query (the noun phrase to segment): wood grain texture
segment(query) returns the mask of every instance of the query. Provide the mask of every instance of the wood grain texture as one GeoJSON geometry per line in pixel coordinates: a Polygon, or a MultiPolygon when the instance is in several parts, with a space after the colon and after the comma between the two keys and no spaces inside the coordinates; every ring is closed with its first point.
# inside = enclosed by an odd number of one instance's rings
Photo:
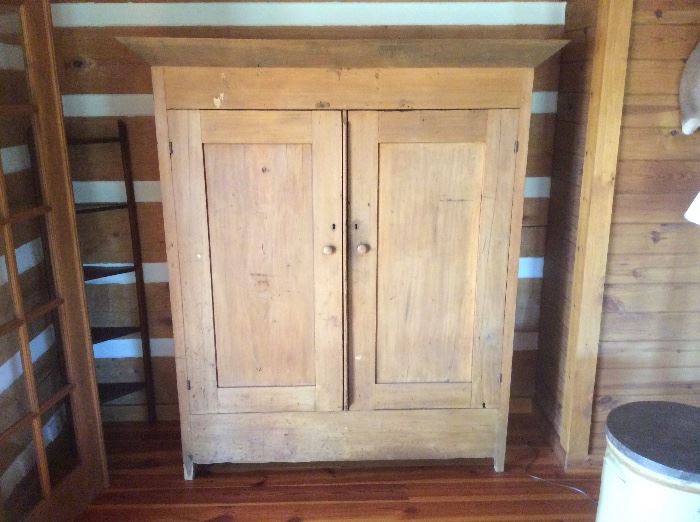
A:
{"type": "MultiPolygon", "coordinates": [[[[431,26],[281,27],[111,27],[98,28],[84,27],[55,29],[57,50],[59,57],[62,89],[65,94],[90,93],[151,93],[150,71],[148,64],[117,42],[116,37],[125,36],[230,38],[270,38],[293,39],[320,38],[348,39],[369,38],[415,39],[420,38],[488,38],[504,39],[559,38],[563,32],[561,26],[541,25],[520,25],[516,26],[431,26]]],[[[536,70],[535,81],[535,90],[556,90],[558,71],[558,57],[543,62],[536,70]]]]}
{"type": "Polygon", "coordinates": [[[206,143],[205,150],[207,193],[207,209],[211,251],[214,318],[216,325],[216,362],[218,387],[279,386],[314,385],[314,269],[311,150],[310,145],[223,145],[206,143]]]}
{"type": "Polygon", "coordinates": [[[643,254],[615,254],[609,256],[606,278],[606,284],[645,283],[700,283],[700,274],[697,269],[697,254],[685,254],[675,253],[670,254],[647,255],[643,254]]]}
{"type": "Polygon", "coordinates": [[[579,487],[596,499],[599,481],[596,473],[569,475],[563,473],[546,441],[541,419],[535,415],[516,415],[511,417],[506,474],[495,476],[489,465],[478,461],[460,462],[450,465],[368,465],[322,469],[315,467],[233,468],[212,466],[206,479],[184,482],[180,474],[180,446],[179,431],[175,423],[161,423],[151,426],[141,423],[111,423],[106,428],[107,446],[110,458],[110,488],[78,519],[85,521],[141,520],[149,517],[159,517],[170,520],[229,518],[246,521],[277,520],[298,517],[308,520],[394,520],[409,516],[417,520],[458,519],[467,522],[491,518],[506,522],[533,519],[542,521],[573,520],[592,521],[595,516],[595,503],[569,490],[526,477],[526,472],[579,487]]]}
{"type": "MultiPolygon", "coordinates": [[[[348,256],[348,323],[349,327],[348,352],[349,407],[364,410],[370,409],[372,404],[372,393],[375,382],[376,366],[375,344],[376,340],[376,322],[374,313],[359,313],[376,307],[377,293],[377,261],[375,248],[371,248],[363,255],[359,256],[349,249],[348,256]]],[[[351,111],[348,116],[349,134],[348,139],[349,143],[348,160],[352,170],[349,180],[348,195],[351,218],[348,242],[350,248],[362,244],[377,245],[378,231],[376,224],[378,210],[377,175],[379,168],[379,113],[371,111],[351,111]]]]}
{"type": "Polygon", "coordinates": [[[151,65],[173,67],[196,67],[324,68],[335,69],[358,68],[450,68],[454,67],[525,68],[534,68],[560,50],[568,42],[555,39],[452,39],[446,38],[389,40],[385,37],[378,39],[268,39],[128,37],[117,37],[119,41],[151,65]]]}
{"type": "Polygon", "coordinates": [[[322,69],[256,68],[229,68],[165,67],[164,71],[168,94],[166,101],[168,109],[194,108],[199,109],[273,109],[281,107],[292,110],[335,109],[475,109],[519,106],[521,85],[518,80],[526,75],[526,69],[453,68],[449,69],[343,69],[339,71],[322,69]],[[398,93],[393,96],[386,96],[390,92],[398,93]]]}
{"type": "Polygon", "coordinates": [[[697,25],[700,21],[700,15],[697,11],[694,0],[642,0],[635,3],[633,19],[635,25],[653,24],[670,24],[674,25],[683,24],[693,24],[697,25]]]}
{"type": "MultiPolygon", "coordinates": [[[[132,261],[128,223],[128,216],[126,212],[117,210],[112,212],[91,213],[78,215],[78,231],[80,242],[82,259],[84,263],[128,263],[132,261]]],[[[145,263],[164,262],[166,258],[165,234],[163,224],[163,208],[162,203],[142,202],[136,204],[137,214],[139,220],[142,258],[145,263]]]]}
{"type": "Polygon", "coordinates": [[[680,118],[676,92],[684,61],[696,43],[700,21],[695,3],[684,0],[644,0],[635,2],[621,144],[621,160],[618,165],[615,202],[615,223],[611,232],[611,249],[606,278],[605,301],[592,421],[591,452],[600,455],[605,445],[603,431],[607,414],[616,406],[637,400],[664,400],[697,405],[698,387],[698,305],[696,297],[698,252],[696,228],[684,223],[681,216],[693,194],[700,190],[697,168],[696,138],[682,136],[678,129],[680,118]]]}
{"type": "MultiPolygon", "coordinates": [[[[123,121],[127,127],[132,168],[135,181],[155,181],[159,179],[155,123],[153,116],[134,116],[130,117],[69,117],[65,119],[67,136],[69,141],[75,140],[117,138],[117,120],[123,121]]],[[[72,180],[80,181],[108,181],[122,179],[122,167],[120,153],[118,144],[94,144],[69,147],[72,180]]]]}
{"type": "Polygon", "coordinates": [[[342,214],[342,170],[340,113],[241,112],[221,117],[203,114],[202,139],[213,142],[204,144],[207,185],[207,207],[212,267],[214,319],[217,325],[216,361],[219,411],[280,411],[341,409],[342,398],[341,257],[333,251],[340,247],[342,214]],[[322,253],[328,245],[330,256],[322,253]],[[220,144],[224,136],[229,145],[220,144]]]}
{"type": "Polygon", "coordinates": [[[192,453],[195,462],[204,464],[219,462],[254,463],[365,460],[484,458],[493,455],[493,437],[496,427],[497,411],[492,409],[414,409],[406,410],[331,412],[254,413],[239,415],[222,414],[193,416],[191,420],[195,437],[192,453]],[[265,437],[266,444],[259,444],[260,437],[265,437]],[[231,441],[221,445],[222,440],[231,441]]]}
{"type": "MultiPolygon", "coordinates": [[[[485,167],[479,228],[479,247],[473,362],[473,384],[472,407],[485,407],[499,405],[505,407],[500,386],[504,377],[501,365],[503,357],[509,357],[507,336],[510,329],[509,322],[514,320],[515,302],[509,303],[507,292],[509,285],[514,299],[515,293],[510,253],[511,237],[511,219],[520,220],[522,203],[518,201],[516,186],[523,182],[518,177],[524,174],[524,163],[522,172],[518,172],[516,162],[519,158],[515,146],[510,150],[509,143],[514,143],[521,137],[518,124],[528,117],[515,111],[490,111],[486,136],[485,167]],[[503,322],[492,320],[503,313],[503,322]]],[[[519,234],[515,242],[519,245],[519,234]]]]}
{"type": "Polygon", "coordinates": [[[210,385],[216,382],[216,367],[209,362],[215,360],[215,349],[210,265],[209,234],[204,211],[206,207],[206,193],[203,154],[198,111],[162,111],[159,116],[160,120],[167,118],[167,134],[161,131],[163,139],[159,146],[167,147],[168,142],[172,140],[174,153],[168,160],[159,154],[160,162],[170,175],[167,188],[172,192],[167,197],[168,207],[165,211],[175,219],[169,222],[169,236],[180,238],[173,253],[168,255],[170,269],[175,271],[178,284],[178,300],[174,303],[181,321],[174,329],[176,333],[176,343],[187,348],[182,355],[186,358],[186,379],[191,384],[178,388],[189,391],[188,407],[191,411],[201,413],[216,411],[216,388],[210,385]]]}
{"type": "Polygon", "coordinates": [[[366,253],[351,253],[351,327],[352,381],[363,385],[353,385],[351,407],[357,409],[396,407],[435,388],[429,395],[435,406],[444,407],[460,393],[438,383],[478,381],[480,386],[495,383],[492,389],[478,391],[478,401],[464,389],[462,399],[452,404],[462,408],[470,396],[472,407],[481,406],[486,396],[496,406],[500,400],[499,354],[495,347],[501,340],[504,326],[493,318],[500,317],[505,283],[506,256],[496,245],[510,244],[502,237],[510,232],[510,200],[513,178],[489,173],[514,171],[513,152],[507,145],[516,141],[517,112],[513,111],[490,111],[486,120],[481,112],[456,112],[448,118],[439,118],[431,112],[373,114],[353,111],[350,115],[350,155],[351,246],[368,245],[366,253]],[[472,342],[490,338],[495,345],[484,348],[488,362],[473,372],[470,364],[472,339],[465,335],[460,342],[459,329],[441,327],[446,317],[467,325],[465,332],[471,332],[470,322],[476,317],[473,301],[481,291],[492,297],[482,297],[483,304],[492,301],[493,313],[485,313],[472,342]],[[478,143],[485,143],[491,163],[485,162],[483,146],[459,144],[460,140],[476,140],[476,136],[465,138],[459,119],[475,122],[467,137],[482,129],[478,143]],[[443,162],[447,166],[430,177],[434,182],[444,172],[458,180],[425,186],[424,172],[443,162]],[[472,203],[492,200],[499,218],[494,226],[492,216],[481,217],[472,203]],[[486,288],[492,274],[487,268],[502,267],[503,286],[490,291],[486,288]],[[460,292],[440,291],[433,295],[435,281],[443,276],[450,278],[447,286],[460,292]],[[419,281],[432,267],[440,267],[440,275],[428,276],[429,290],[423,291],[419,281]],[[483,244],[476,245],[477,231],[469,232],[469,223],[480,223],[489,230],[479,233],[483,244]],[[481,185],[488,173],[493,195],[481,197],[481,185]],[[456,270],[445,269],[445,264],[470,263],[481,267],[482,273],[462,265],[456,270]],[[470,281],[459,274],[482,274],[483,279],[470,281]],[[423,228],[408,216],[426,216],[423,228]],[[450,298],[449,313],[440,310],[446,296],[450,298]],[[410,230],[401,228],[410,218],[415,224],[410,230]],[[420,166],[420,176],[411,175],[420,166]],[[453,227],[462,221],[466,228],[453,227]],[[440,236],[439,245],[431,239],[440,236]],[[435,347],[441,347],[439,358],[435,347]],[[405,324],[397,330],[395,324],[405,324]]]}
{"type": "MultiPolygon", "coordinates": [[[[455,121],[455,115],[442,118],[432,114],[416,114],[410,124],[417,132],[403,132],[401,128],[405,115],[398,115],[398,121],[391,121],[392,114],[382,113],[373,116],[363,112],[356,113],[363,118],[373,142],[358,142],[367,148],[359,148],[353,133],[365,134],[355,126],[351,113],[349,142],[359,155],[375,159],[364,163],[364,172],[359,172],[360,190],[369,192],[354,200],[356,185],[351,187],[351,219],[355,219],[352,207],[358,202],[370,210],[359,211],[358,216],[370,218],[364,227],[378,230],[375,244],[360,243],[353,245],[352,256],[364,256],[371,252],[388,252],[391,262],[391,249],[384,249],[397,233],[382,238],[382,222],[393,222],[381,214],[381,209],[403,214],[424,214],[435,221],[431,228],[419,235],[430,237],[442,234],[439,226],[441,221],[440,203],[458,203],[457,210],[467,210],[460,220],[467,228],[471,241],[462,241],[472,248],[467,251],[467,263],[454,271],[456,279],[467,277],[466,289],[452,298],[472,301],[463,312],[475,319],[474,332],[469,327],[463,339],[478,346],[473,355],[478,364],[466,369],[457,367],[457,375],[451,374],[452,368],[468,358],[467,354],[461,353],[435,372],[404,378],[399,382],[392,376],[385,380],[374,370],[363,378],[369,385],[366,408],[362,409],[352,402],[350,412],[322,411],[341,408],[342,396],[336,405],[323,394],[316,393],[317,411],[284,411],[310,409],[309,383],[297,380],[293,382],[233,382],[235,390],[221,388],[222,374],[215,380],[212,373],[227,366],[214,357],[211,339],[200,339],[195,347],[186,339],[188,389],[180,391],[188,394],[189,407],[197,401],[202,405],[193,409],[195,415],[189,414],[189,441],[185,453],[185,477],[192,478],[192,463],[207,463],[225,461],[250,462],[326,460],[353,460],[362,455],[366,458],[448,458],[452,456],[492,456],[496,470],[502,471],[504,466],[508,397],[510,381],[513,333],[515,319],[518,267],[523,208],[523,193],[526,170],[527,147],[518,143],[527,143],[530,121],[532,70],[521,71],[511,80],[514,84],[504,88],[518,91],[517,108],[491,109],[485,117],[480,113],[464,113],[466,121],[481,121],[481,139],[475,144],[478,124],[464,135],[465,125],[455,121]],[[419,183],[416,190],[409,185],[409,191],[417,194],[428,193],[428,205],[423,204],[404,212],[405,202],[396,198],[382,199],[382,178],[388,176],[389,188],[407,172],[416,177],[412,170],[416,164],[422,173],[441,161],[447,164],[448,181],[434,193],[419,183]],[[295,390],[270,390],[270,384],[297,385],[295,390]],[[458,176],[483,180],[484,189],[474,183],[464,184],[458,176]],[[425,156],[435,156],[430,163],[424,158],[413,158],[408,151],[415,149],[425,156]],[[279,403],[269,392],[284,391],[287,402],[279,403]],[[385,117],[389,119],[384,129],[390,143],[383,143],[381,119],[385,117]],[[411,443],[406,444],[398,442],[410,427],[411,443]],[[377,202],[380,213],[372,209],[372,200],[377,202]],[[267,442],[262,446],[256,443],[262,435],[267,442]],[[456,197],[452,197],[453,185],[457,185],[456,197]],[[221,440],[234,441],[234,444],[221,444],[221,440]],[[486,212],[477,212],[479,206],[486,207],[486,212]],[[477,382],[477,390],[469,380],[477,382]],[[259,408],[264,402],[271,406],[259,408]],[[238,409],[231,404],[242,404],[238,409]]],[[[211,284],[214,288],[211,296],[206,292],[197,294],[197,302],[190,300],[182,303],[184,331],[211,330],[214,324],[225,329],[232,319],[228,310],[221,316],[216,316],[217,303],[224,303],[227,298],[217,293],[231,263],[227,262],[222,266],[211,265],[213,278],[205,270],[215,256],[224,258],[223,247],[232,241],[217,239],[217,233],[230,229],[230,223],[246,222],[247,217],[228,204],[229,193],[236,197],[240,189],[231,187],[231,172],[251,170],[255,172],[255,180],[244,180],[243,185],[265,182],[265,165],[240,166],[240,152],[260,148],[259,144],[229,145],[207,144],[206,137],[217,141],[231,138],[221,129],[235,123],[235,115],[215,123],[202,133],[202,118],[208,117],[209,112],[173,109],[168,111],[173,160],[175,193],[181,192],[179,204],[175,206],[177,235],[189,239],[186,248],[179,248],[180,276],[185,291],[211,284]],[[225,168],[221,168],[210,154],[223,148],[228,151],[233,148],[238,157],[224,158],[225,168]],[[214,223],[213,231],[206,218],[207,211],[211,222],[212,213],[233,210],[235,215],[214,223]],[[221,248],[215,247],[208,252],[200,246],[219,241],[221,248]],[[216,182],[209,183],[210,168],[212,175],[222,177],[216,182]],[[206,303],[211,299],[214,304],[213,315],[206,303]],[[215,203],[208,207],[203,192],[215,203]],[[215,200],[225,195],[226,206],[215,200]],[[183,212],[179,205],[189,205],[190,209],[183,212]],[[193,230],[182,236],[181,230],[193,230]],[[218,271],[219,285],[215,280],[218,271]]],[[[314,239],[322,239],[323,232],[337,228],[323,223],[328,216],[331,224],[342,223],[342,212],[334,215],[335,202],[327,196],[335,192],[342,195],[342,186],[333,186],[333,166],[342,172],[341,145],[332,139],[327,127],[317,125],[313,132],[314,239]],[[316,204],[322,200],[326,206],[316,204]]],[[[351,314],[365,314],[370,318],[367,325],[382,323],[380,304],[386,308],[375,285],[384,280],[379,262],[376,278],[352,281],[349,287],[351,293],[357,290],[353,285],[366,288],[365,294],[380,297],[379,301],[368,300],[368,306],[360,310],[352,303],[351,314]]],[[[262,113],[263,124],[252,124],[255,115],[244,111],[242,124],[236,131],[239,135],[237,140],[258,142],[266,139],[261,131],[266,124],[280,125],[279,114],[262,113]]],[[[190,96],[211,87],[203,84],[199,91],[184,92],[182,80],[196,76],[207,69],[186,68],[163,70],[166,89],[166,102],[171,93],[190,96]]],[[[374,94],[381,107],[406,108],[406,104],[397,99],[393,84],[400,78],[393,71],[383,70],[373,79],[378,80],[388,74],[391,80],[374,94]]],[[[306,74],[286,69],[286,88],[300,93],[308,88],[308,81],[328,72],[311,69],[306,74]]],[[[315,323],[338,328],[343,324],[335,308],[326,305],[315,323]]],[[[316,385],[322,377],[327,385],[335,378],[340,383],[342,374],[326,364],[316,365],[316,385]]],[[[452,71],[430,70],[438,76],[425,79],[433,90],[437,81],[452,85],[459,75],[452,71]]],[[[251,102],[238,91],[239,101],[230,101],[231,91],[219,93],[212,102],[217,108],[251,102]]],[[[342,70],[337,79],[342,94],[349,100],[358,95],[352,89],[355,80],[344,78],[342,70]]],[[[298,129],[294,113],[292,125],[293,135],[286,138],[282,134],[274,133],[276,142],[309,139],[298,129]]],[[[269,79],[284,73],[284,69],[257,69],[256,77],[269,79]]],[[[254,187],[249,194],[243,189],[241,200],[255,205],[257,194],[264,191],[254,187]]],[[[267,108],[284,107],[283,91],[278,90],[273,101],[265,102],[267,108]]],[[[213,71],[219,80],[229,80],[228,75],[241,73],[241,69],[224,69],[213,71]]],[[[333,292],[333,284],[324,284],[316,297],[317,304],[333,292]]],[[[382,331],[378,331],[376,346],[369,345],[368,360],[377,359],[382,331]]],[[[313,114],[319,123],[335,117],[339,124],[338,113],[327,111],[313,114]]],[[[330,256],[334,254],[333,244],[314,243],[314,249],[330,256]]],[[[510,107],[511,100],[501,93],[491,93],[499,106],[510,107]]],[[[417,360],[423,365],[435,359],[435,350],[420,354],[417,360]]],[[[286,142],[284,152],[303,156],[303,148],[286,142]]],[[[256,334],[253,329],[239,335],[237,331],[235,343],[240,344],[240,337],[250,338],[256,334]]],[[[337,277],[343,272],[336,267],[329,270],[325,281],[330,282],[332,273],[337,277]]],[[[449,255],[437,255],[438,264],[453,263],[449,255]]],[[[319,86],[314,95],[338,95],[319,86]]],[[[244,252],[248,245],[233,244],[232,253],[244,252]]],[[[355,159],[351,153],[349,177],[354,178],[355,159]]],[[[409,271],[408,278],[414,281],[426,275],[409,271]]],[[[451,101],[443,99],[429,103],[450,107],[451,101]]],[[[390,363],[405,360],[404,354],[394,354],[390,363]]],[[[316,351],[317,357],[330,353],[331,346],[316,351]]],[[[347,381],[355,393],[355,375],[351,375],[347,381]]],[[[373,81],[363,69],[357,78],[373,81]]],[[[400,267],[405,256],[398,256],[392,264],[400,267]]],[[[444,219],[445,226],[454,227],[455,219],[444,219]]],[[[315,339],[325,345],[328,338],[322,334],[315,339]]],[[[351,223],[351,230],[359,230],[362,223],[351,223]]],[[[377,263],[377,254],[366,258],[371,263],[377,263]]],[[[325,266],[322,256],[313,269],[325,266]]],[[[228,345],[220,345],[217,334],[216,352],[228,345]]],[[[346,103],[359,103],[358,108],[364,107],[367,101],[346,103]]],[[[258,240],[256,236],[246,241],[251,244],[258,240]]],[[[285,170],[274,166],[270,169],[276,172],[285,170]]],[[[275,150],[283,148],[276,144],[269,146],[275,150]]],[[[358,350],[353,349],[354,358],[358,360],[358,350]]],[[[436,300],[430,294],[424,301],[436,300]]],[[[255,329],[265,329],[267,325],[261,324],[255,329]]],[[[433,247],[451,246],[432,243],[433,247]]],[[[330,103],[323,108],[333,108],[335,104],[330,103]]],[[[476,71],[475,75],[480,76],[486,71],[476,71]]],[[[184,103],[198,105],[191,99],[184,103]]],[[[406,192],[405,186],[395,192],[406,192]]],[[[246,294],[235,289],[233,294],[246,294]]],[[[409,242],[402,239],[404,249],[409,242]]],[[[294,186],[304,188],[304,182],[294,186]]],[[[256,225],[244,227],[255,230],[256,225]]],[[[162,119],[166,115],[161,113],[157,116],[162,119]]],[[[265,150],[266,158],[272,152],[265,150]]],[[[389,265],[398,274],[402,272],[389,265]]],[[[436,344],[445,344],[441,338],[436,344]]],[[[452,283],[449,288],[459,286],[452,283]]],[[[351,329],[351,335],[358,333],[351,329]]]]}
{"type": "Polygon", "coordinates": [[[314,271],[317,278],[314,288],[315,314],[315,373],[316,377],[315,404],[317,410],[326,411],[342,410],[345,402],[344,382],[346,382],[344,356],[345,331],[344,268],[346,261],[343,242],[345,238],[344,220],[344,208],[347,204],[343,186],[347,161],[345,157],[344,130],[340,112],[318,111],[312,114],[312,136],[314,184],[313,191],[314,213],[314,271]]]}
{"type": "MultiPolygon", "coordinates": [[[[482,147],[461,143],[425,144],[380,144],[378,240],[379,250],[377,304],[377,383],[413,382],[469,382],[471,378],[471,353],[476,287],[477,239],[484,163],[482,147]]],[[[384,136],[380,125],[380,140],[384,136]]]]}
{"type": "MultiPolygon", "coordinates": [[[[135,307],[136,300],[134,285],[105,284],[107,285],[86,285],[86,294],[91,324],[98,326],[133,326],[138,324],[138,313],[135,307]]],[[[170,292],[169,283],[149,283],[145,285],[147,306],[151,335],[155,338],[169,338],[173,337],[172,309],[169,296],[170,292]]]]}

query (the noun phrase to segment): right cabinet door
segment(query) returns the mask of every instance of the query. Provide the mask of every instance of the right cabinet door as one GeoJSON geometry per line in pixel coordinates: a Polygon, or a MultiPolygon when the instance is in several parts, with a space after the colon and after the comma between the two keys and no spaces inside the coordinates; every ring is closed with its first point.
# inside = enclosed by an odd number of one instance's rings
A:
{"type": "Polygon", "coordinates": [[[511,210],[513,206],[518,123],[518,110],[433,110],[425,111],[358,111],[349,113],[349,350],[349,409],[489,408],[499,406],[503,350],[505,303],[510,238],[511,210]]]}

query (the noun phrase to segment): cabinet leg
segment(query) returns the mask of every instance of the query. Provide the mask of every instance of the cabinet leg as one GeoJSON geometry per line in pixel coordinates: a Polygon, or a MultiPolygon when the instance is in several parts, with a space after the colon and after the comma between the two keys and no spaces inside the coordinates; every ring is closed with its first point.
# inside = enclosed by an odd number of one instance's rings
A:
{"type": "Polygon", "coordinates": [[[195,473],[195,463],[194,463],[191,455],[183,455],[183,459],[184,477],[185,480],[193,480],[195,473]]]}
{"type": "Polygon", "coordinates": [[[505,448],[498,448],[494,454],[494,470],[499,473],[504,471],[505,465],[505,448]]]}

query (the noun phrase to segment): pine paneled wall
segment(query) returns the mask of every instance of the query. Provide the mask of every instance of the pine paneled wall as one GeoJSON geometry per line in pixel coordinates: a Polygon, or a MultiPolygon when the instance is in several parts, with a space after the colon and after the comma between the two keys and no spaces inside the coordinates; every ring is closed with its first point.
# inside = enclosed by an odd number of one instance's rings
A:
{"type": "Polygon", "coordinates": [[[635,2],[615,193],[591,431],[591,453],[598,454],[604,450],[604,425],[608,412],[615,406],[636,400],[670,400],[700,406],[700,226],[684,221],[683,214],[700,188],[700,133],[685,137],[680,130],[678,91],[684,62],[700,39],[700,5],[694,0],[645,0],[635,2]]]}
{"type": "MultiPolygon", "coordinates": [[[[346,38],[361,37],[423,37],[560,38],[563,32],[563,2],[488,2],[408,3],[372,3],[342,5],[363,7],[349,22],[331,12],[319,22],[314,18],[327,4],[306,2],[306,11],[295,11],[281,26],[267,27],[261,11],[265,3],[216,3],[220,6],[246,7],[240,14],[247,24],[213,18],[183,2],[92,3],[55,2],[53,13],[68,136],[72,138],[116,136],[116,119],[126,120],[130,137],[147,285],[147,298],[154,356],[154,376],[160,418],[177,417],[177,401],[166,263],[149,67],[119,44],[113,37],[121,35],[224,37],[346,38]],[[136,11],[155,4],[159,12],[136,11]],[[190,13],[192,22],[179,20],[190,13]],[[368,20],[357,20],[364,11],[368,20]],[[429,20],[436,25],[419,25],[429,20]],[[198,24],[194,28],[180,23],[198,24]]],[[[517,315],[516,351],[513,366],[513,409],[529,409],[534,392],[543,263],[555,123],[556,93],[559,82],[559,59],[557,55],[536,70],[534,110],[531,133],[517,315]]],[[[111,144],[75,147],[70,154],[77,200],[86,202],[112,198],[116,185],[109,183],[121,179],[119,148],[111,144]]],[[[81,215],[79,229],[84,263],[107,264],[130,262],[127,217],[110,213],[81,215]]],[[[128,325],[136,323],[133,281],[124,275],[86,286],[93,325],[128,325]]],[[[95,345],[99,382],[139,380],[141,375],[138,341],[125,339],[95,345]]],[[[115,401],[103,409],[104,419],[145,419],[144,396],[139,392],[115,401]]]]}
{"type": "MultiPolygon", "coordinates": [[[[689,137],[681,135],[678,92],[684,62],[700,38],[700,7],[695,0],[635,0],[613,211],[592,419],[590,452],[599,457],[605,447],[603,429],[608,412],[617,405],[639,400],[670,400],[700,406],[700,227],[684,221],[683,214],[700,188],[700,133],[689,137]]],[[[559,433],[570,290],[581,171],[584,151],[586,107],[595,23],[595,2],[573,0],[568,3],[565,37],[574,41],[563,51],[545,263],[537,370],[537,398],[555,429],[559,433]]]]}

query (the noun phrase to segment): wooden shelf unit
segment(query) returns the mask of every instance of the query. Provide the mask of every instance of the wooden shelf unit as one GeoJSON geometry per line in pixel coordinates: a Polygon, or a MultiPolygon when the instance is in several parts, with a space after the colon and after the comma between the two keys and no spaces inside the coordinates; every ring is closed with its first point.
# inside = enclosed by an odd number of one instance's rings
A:
{"type": "Polygon", "coordinates": [[[135,289],[139,321],[136,326],[91,326],[93,344],[120,338],[130,334],[139,333],[141,339],[144,380],[140,382],[110,383],[98,383],[101,403],[106,403],[140,389],[145,389],[148,420],[152,422],[157,420],[151,356],[150,339],[140,238],[128,132],[126,124],[119,119],[118,124],[118,136],[112,137],[82,138],[68,141],[69,147],[89,146],[99,144],[118,144],[120,148],[121,160],[126,197],[126,202],[79,203],[75,205],[77,215],[126,210],[128,214],[132,263],[125,266],[103,267],[83,264],[84,281],[88,282],[107,277],[134,272],[135,277],[135,289]]]}

